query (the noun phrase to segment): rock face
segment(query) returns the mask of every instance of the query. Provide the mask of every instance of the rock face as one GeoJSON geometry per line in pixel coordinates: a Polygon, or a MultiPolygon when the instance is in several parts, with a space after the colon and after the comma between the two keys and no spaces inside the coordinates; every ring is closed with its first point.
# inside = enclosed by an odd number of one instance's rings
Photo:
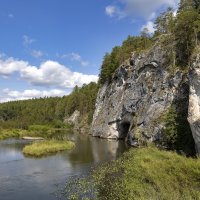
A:
{"type": "Polygon", "coordinates": [[[67,122],[71,124],[75,124],[73,125],[77,124],[80,116],[80,112],[77,110],[75,110],[73,114],[68,118],[63,121],[66,122],[67,122]]]}
{"type": "Polygon", "coordinates": [[[116,70],[110,83],[106,83],[100,88],[96,102],[96,109],[93,118],[91,130],[91,135],[103,138],[111,138],[115,139],[124,138],[128,138],[128,142],[134,145],[138,143],[146,141],[153,142],[162,142],[164,139],[163,131],[165,128],[165,123],[161,121],[162,116],[166,113],[173,104],[180,105],[178,109],[184,112],[187,112],[188,106],[189,86],[187,76],[179,70],[174,70],[169,63],[169,49],[164,48],[157,44],[151,49],[145,53],[133,54],[131,59],[127,61],[116,70]]]}
{"type": "Polygon", "coordinates": [[[70,124],[73,125],[73,130],[75,131],[79,130],[80,118],[80,112],[77,110],[75,110],[73,114],[68,118],[66,118],[64,119],[64,123],[70,124]]]}
{"type": "Polygon", "coordinates": [[[196,147],[196,150],[199,155],[200,153],[200,56],[197,56],[196,61],[194,61],[191,67],[189,76],[190,80],[190,88],[189,105],[188,120],[190,124],[196,147]]]}
{"type": "Polygon", "coordinates": [[[68,118],[66,118],[64,119],[64,123],[68,123],[72,125],[73,125],[73,130],[74,132],[83,133],[88,133],[89,129],[88,121],[88,117],[87,115],[83,115],[83,117],[80,112],[81,111],[75,110],[73,114],[68,118]]]}

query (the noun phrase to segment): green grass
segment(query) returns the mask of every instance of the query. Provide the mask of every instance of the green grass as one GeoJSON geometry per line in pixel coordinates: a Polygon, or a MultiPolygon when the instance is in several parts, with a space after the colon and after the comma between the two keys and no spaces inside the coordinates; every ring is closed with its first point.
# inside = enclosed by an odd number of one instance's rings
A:
{"type": "Polygon", "coordinates": [[[33,130],[17,129],[1,129],[0,132],[0,140],[2,140],[12,138],[21,138],[25,136],[34,137],[41,137],[48,138],[50,136],[51,132],[51,130],[46,131],[42,130],[33,130]]]}
{"type": "Polygon", "coordinates": [[[63,128],[56,128],[46,125],[32,125],[30,126],[29,126],[28,130],[22,129],[1,129],[0,127],[0,140],[2,140],[12,138],[21,138],[26,136],[31,137],[42,137],[48,139],[52,139],[60,135],[59,131],[64,131],[64,133],[72,133],[73,131],[72,126],[68,125],[67,125],[63,128]]]}
{"type": "Polygon", "coordinates": [[[25,134],[26,136],[27,130],[17,129],[0,129],[0,140],[2,140],[12,138],[16,138],[23,137],[25,134]]]}
{"type": "Polygon", "coordinates": [[[74,147],[74,143],[70,141],[61,141],[53,140],[50,140],[46,141],[36,142],[30,145],[25,146],[23,150],[23,153],[27,156],[39,157],[58,152],[66,150],[69,150],[73,148],[74,147]]]}
{"type": "Polygon", "coordinates": [[[200,158],[194,159],[185,157],[172,152],[158,150],[156,147],[148,147],[146,148],[136,149],[132,149],[123,154],[121,158],[108,164],[103,165],[94,170],[90,176],[73,182],[66,185],[65,190],[66,196],[70,199],[81,199],[81,197],[85,197],[85,199],[110,200],[200,200],[200,158]]]}
{"type": "Polygon", "coordinates": [[[200,199],[200,159],[187,158],[172,152],[161,151],[153,147],[144,148],[135,150],[131,150],[123,155],[119,160],[115,161],[110,164],[100,168],[94,172],[94,178],[96,182],[97,194],[98,199],[106,200],[110,199],[129,200],[181,200],[200,199]]]}

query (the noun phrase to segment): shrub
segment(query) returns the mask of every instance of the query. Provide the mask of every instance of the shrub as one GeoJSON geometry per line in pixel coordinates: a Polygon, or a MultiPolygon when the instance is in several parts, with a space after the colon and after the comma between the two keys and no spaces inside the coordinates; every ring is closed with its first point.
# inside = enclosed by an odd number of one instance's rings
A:
{"type": "Polygon", "coordinates": [[[28,130],[33,131],[40,131],[45,132],[49,130],[51,128],[47,125],[30,125],[28,128],[28,130]]]}

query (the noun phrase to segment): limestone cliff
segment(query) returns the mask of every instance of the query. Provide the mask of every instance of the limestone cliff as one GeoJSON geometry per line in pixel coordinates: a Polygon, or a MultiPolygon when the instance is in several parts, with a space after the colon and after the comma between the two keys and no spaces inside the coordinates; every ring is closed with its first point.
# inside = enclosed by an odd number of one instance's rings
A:
{"type": "Polygon", "coordinates": [[[171,46],[163,47],[159,41],[149,51],[138,53],[133,53],[132,57],[121,65],[115,72],[110,83],[106,83],[100,88],[96,102],[96,109],[93,118],[91,133],[94,136],[105,138],[128,138],[128,142],[134,145],[137,145],[144,142],[156,142],[163,145],[167,139],[164,133],[166,122],[162,118],[168,111],[172,105],[175,105],[176,109],[184,119],[187,124],[188,96],[189,98],[189,83],[187,74],[177,68],[173,67],[169,60],[171,51],[171,46]]]}
{"type": "Polygon", "coordinates": [[[81,111],[75,110],[73,114],[69,117],[67,117],[64,119],[64,123],[69,124],[73,126],[73,130],[74,132],[83,133],[88,133],[89,130],[88,117],[87,115],[81,115],[80,112],[81,111]]]}
{"type": "Polygon", "coordinates": [[[199,155],[200,153],[200,55],[198,55],[195,60],[194,60],[190,69],[189,78],[190,76],[190,87],[189,106],[188,120],[190,124],[190,125],[193,135],[196,147],[196,150],[199,155]]]}
{"type": "Polygon", "coordinates": [[[79,121],[80,116],[80,112],[77,110],[75,110],[73,114],[68,118],[66,118],[64,119],[64,123],[67,123],[77,126],[77,125],[79,121]]]}

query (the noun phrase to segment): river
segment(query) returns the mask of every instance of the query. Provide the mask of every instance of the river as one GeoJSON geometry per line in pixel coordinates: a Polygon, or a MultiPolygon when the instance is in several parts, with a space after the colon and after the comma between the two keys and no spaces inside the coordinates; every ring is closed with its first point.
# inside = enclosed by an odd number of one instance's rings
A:
{"type": "Polygon", "coordinates": [[[22,152],[23,147],[31,142],[18,139],[12,139],[0,141],[0,200],[55,200],[57,199],[56,195],[65,184],[71,177],[86,174],[91,168],[100,163],[115,159],[121,155],[127,148],[126,144],[122,141],[105,140],[84,135],[76,134],[69,134],[68,137],[76,143],[76,147],[70,151],[66,151],[49,156],[36,159],[34,158],[28,158],[23,155],[22,152]]]}

